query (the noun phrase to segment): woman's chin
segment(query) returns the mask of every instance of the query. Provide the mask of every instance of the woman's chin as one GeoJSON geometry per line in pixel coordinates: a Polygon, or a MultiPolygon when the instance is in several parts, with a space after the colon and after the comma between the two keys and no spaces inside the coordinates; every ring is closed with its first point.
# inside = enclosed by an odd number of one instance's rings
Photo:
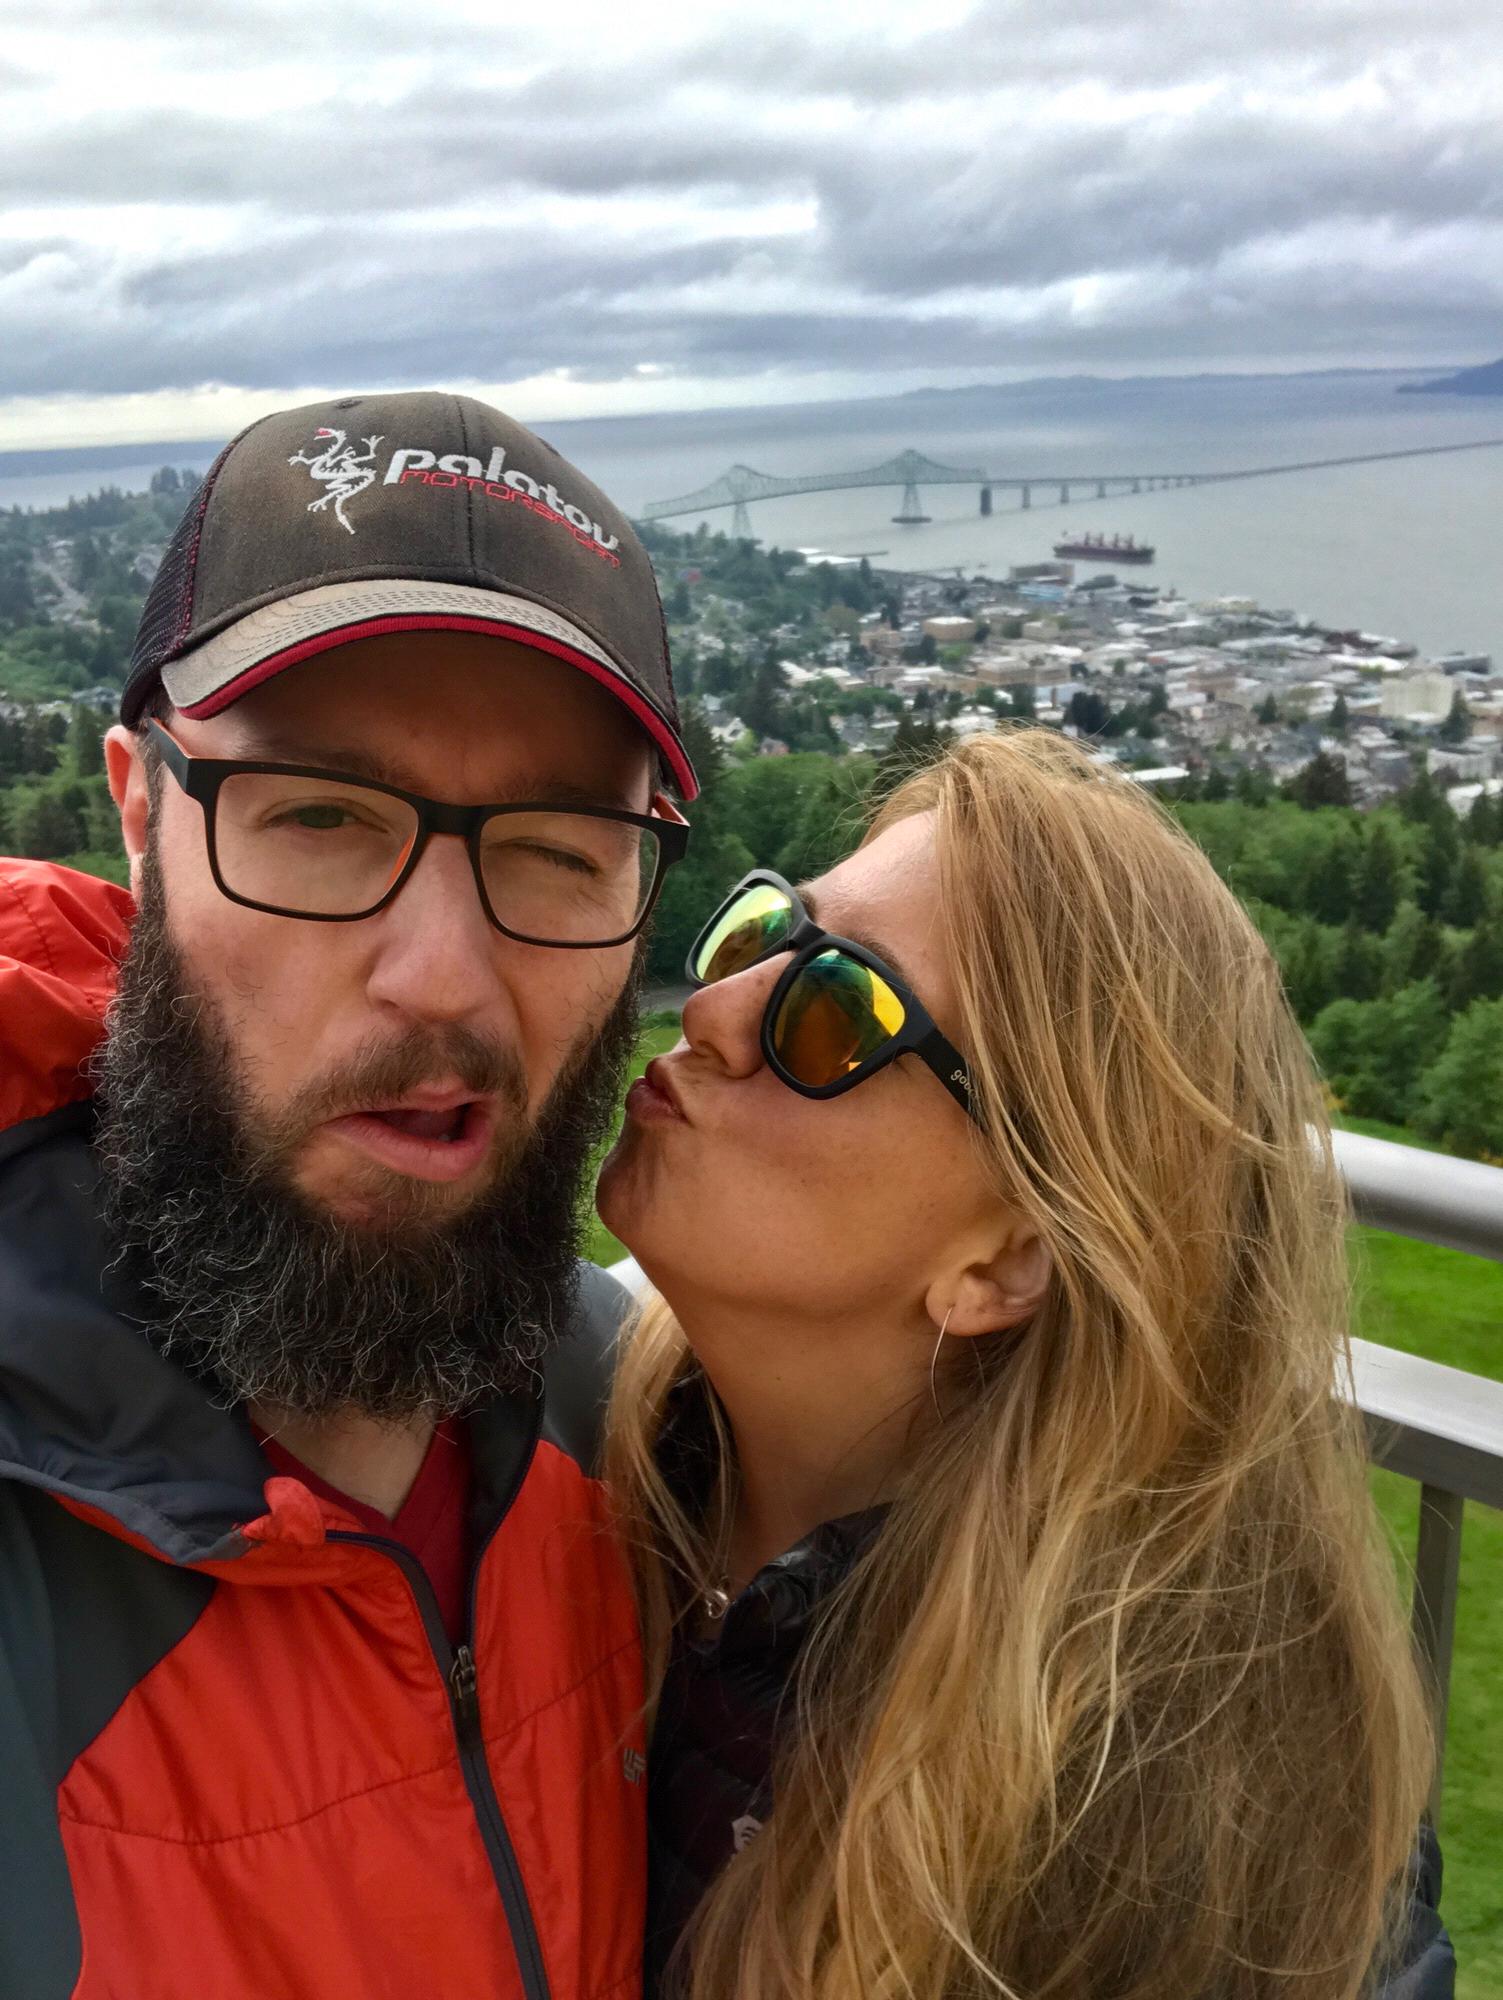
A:
{"type": "Polygon", "coordinates": [[[635,1255],[632,1239],[636,1231],[639,1203],[632,1200],[629,1127],[601,1162],[595,1189],[595,1209],[601,1223],[635,1255]]]}

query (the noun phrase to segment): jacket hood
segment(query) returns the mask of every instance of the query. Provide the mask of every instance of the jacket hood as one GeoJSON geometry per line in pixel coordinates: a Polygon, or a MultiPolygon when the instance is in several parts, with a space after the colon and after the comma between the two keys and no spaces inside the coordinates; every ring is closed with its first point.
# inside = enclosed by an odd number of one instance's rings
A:
{"type": "Polygon", "coordinates": [[[25,1142],[16,1129],[90,1096],[87,1062],[101,1039],[135,907],[128,892],[111,883],[54,864],[0,858],[0,1143],[0,1160],[25,1142]]]}

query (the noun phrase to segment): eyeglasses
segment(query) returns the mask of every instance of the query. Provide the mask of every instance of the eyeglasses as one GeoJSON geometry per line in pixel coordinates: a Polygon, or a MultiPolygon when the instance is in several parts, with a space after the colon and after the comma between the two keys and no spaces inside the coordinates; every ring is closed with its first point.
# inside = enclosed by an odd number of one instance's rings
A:
{"type": "Polygon", "coordinates": [[[906,1052],[920,1056],[959,1105],[979,1123],[968,1063],[941,1032],[913,993],[877,955],[855,942],[829,933],[811,919],[794,889],[773,871],[757,870],[742,879],[700,934],[687,959],[687,976],[697,987],[713,984],[786,951],[794,954],[770,993],[761,1024],[761,1048],[768,1066],[784,1083],[805,1097],[820,1099],[841,1095],[906,1052]]]}
{"type": "Polygon", "coordinates": [[[273,914],[329,923],[361,920],[386,908],[411,878],[433,833],[464,839],[482,905],[490,924],[514,941],[564,948],[596,948],[623,943],[636,935],[653,909],[667,867],[684,857],[690,828],[664,797],[650,816],[594,805],[562,808],[546,803],[454,805],[334,771],[269,762],[192,757],[154,720],[147,730],[169,773],[203,812],[209,864],[216,885],[230,901],[273,914]]]}

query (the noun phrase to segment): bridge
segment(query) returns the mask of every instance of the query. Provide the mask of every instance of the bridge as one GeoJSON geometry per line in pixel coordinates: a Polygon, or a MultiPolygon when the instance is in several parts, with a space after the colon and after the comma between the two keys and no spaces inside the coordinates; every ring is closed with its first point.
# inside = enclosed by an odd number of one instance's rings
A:
{"type": "Polygon", "coordinates": [[[920,524],[931,518],[922,511],[919,486],[962,485],[978,487],[981,515],[991,515],[996,490],[1017,492],[1021,510],[1033,507],[1035,492],[1050,496],[1038,504],[1070,505],[1073,497],[1103,499],[1118,495],[1274,476],[1337,467],[1503,447],[1503,437],[1225,470],[1157,471],[1014,475],[946,465],[910,448],[873,467],[789,476],[767,474],[740,463],[695,492],[647,504],[636,518],[648,522],[731,507],[733,536],[752,538],[750,502],[812,493],[887,486],[901,488],[902,498],[895,524],[920,524]]]}

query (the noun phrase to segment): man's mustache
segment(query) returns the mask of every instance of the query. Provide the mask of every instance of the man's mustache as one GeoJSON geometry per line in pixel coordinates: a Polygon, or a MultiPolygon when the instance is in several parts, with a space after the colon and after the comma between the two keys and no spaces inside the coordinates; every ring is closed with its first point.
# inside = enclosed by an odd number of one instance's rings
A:
{"type": "Polygon", "coordinates": [[[285,1153],[319,1124],[400,1098],[426,1084],[456,1082],[475,1098],[495,1097],[522,1115],[527,1104],[527,1079],[520,1055],[495,1039],[456,1024],[436,1032],[414,1027],[395,1039],[370,1039],[318,1080],[303,1087],[266,1125],[262,1145],[273,1154],[285,1153]]]}

